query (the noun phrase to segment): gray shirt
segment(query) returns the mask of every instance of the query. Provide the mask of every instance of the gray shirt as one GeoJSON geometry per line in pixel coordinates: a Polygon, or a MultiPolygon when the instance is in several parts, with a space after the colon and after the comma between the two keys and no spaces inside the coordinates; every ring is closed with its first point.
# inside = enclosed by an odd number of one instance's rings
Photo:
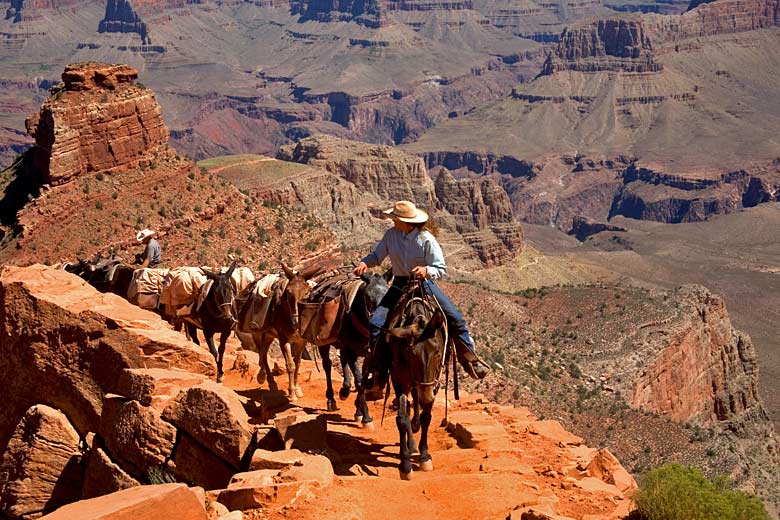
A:
{"type": "Polygon", "coordinates": [[[159,243],[152,237],[147,244],[145,249],[143,258],[149,260],[148,266],[152,267],[161,263],[161,247],[159,243]]]}
{"type": "Polygon", "coordinates": [[[374,251],[361,260],[368,266],[373,267],[380,265],[385,258],[389,255],[392,264],[392,268],[394,276],[410,276],[414,267],[423,266],[427,268],[428,277],[435,280],[446,276],[446,266],[442,250],[435,238],[430,232],[416,228],[407,234],[396,227],[388,229],[374,251]]]}

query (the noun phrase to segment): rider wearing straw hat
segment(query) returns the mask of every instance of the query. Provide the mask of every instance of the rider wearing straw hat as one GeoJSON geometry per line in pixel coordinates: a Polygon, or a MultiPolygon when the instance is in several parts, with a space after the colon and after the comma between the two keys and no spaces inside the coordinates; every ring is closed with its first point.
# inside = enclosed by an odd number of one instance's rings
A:
{"type": "MultiPolygon", "coordinates": [[[[368,372],[379,369],[380,379],[385,380],[389,368],[380,355],[373,351],[389,313],[399,300],[410,278],[421,279],[428,290],[437,300],[447,319],[450,334],[454,341],[459,360],[468,374],[477,379],[483,379],[490,370],[478,357],[464,318],[452,302],[434,282],[446,276],[446,266],[442,250],[435,237],[438,228],[429,219],[428,214],[409,201],[398,201],[389,209],[382,212],[395,223],[386,233],[373,252],[364,257],[354,270],[354,274],[361,275],[371,267],[379,266],[386,257],[390,257],[394,277],[392,285],[370,319],[370,349],[373,355],[367,360],[368,372]]],[[[366,387],[370,388],[373,384],[370,378],[366,378],[366,387]]]]}
{"type": "Polygon", "coordinates": [[[145,248],[143,253],[136,256],[136,264],[141,264],[141,267],[157,267],[161,262],[161,246],[154,237],[156,233],[152,230],[147,228],[137,233],[136,238],[137,242],[145,244],[145,248]]]}

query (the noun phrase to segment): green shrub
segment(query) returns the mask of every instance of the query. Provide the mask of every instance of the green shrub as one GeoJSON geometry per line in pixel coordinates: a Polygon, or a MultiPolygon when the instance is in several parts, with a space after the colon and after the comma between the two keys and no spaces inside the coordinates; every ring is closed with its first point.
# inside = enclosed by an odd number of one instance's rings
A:
{"type": "Polygon", "coordinates": [[[633,496],[641,519],[650,520],[769,520],[769,516],[759,499],[742,491],[732,489],[727,479],[718,479],[714,482],[707,479],[699,470],[677,464],[670,464],[650,471],[641,478],[639,491],[633,496]]]}

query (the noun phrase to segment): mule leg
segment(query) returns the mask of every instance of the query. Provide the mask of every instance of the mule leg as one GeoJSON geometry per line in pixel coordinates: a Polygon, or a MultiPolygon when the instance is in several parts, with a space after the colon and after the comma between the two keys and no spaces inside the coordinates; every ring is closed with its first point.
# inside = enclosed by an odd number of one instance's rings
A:
{"type": "Polygon", "coordinates": [[[190,340],[198,346],[200,346],[200,343],[198,337],[197,331],[197,327],[193,324],[185,321],[184,326],[186,334],[190,340]]]}
{"type": "MultiPolygon", "coordinates": [[[[257,352],[261,356],[261,352],[255,342],[253,335],[247,332],[241,332],[236,329],[235,333],[241,344],[243,350],[247,350],[257,352]]],[[[267,371],[266,367],[267,363],[263,363],[262,360],[259,360],[260,369],[256,377],[257,383],[261,385],[265,383],[267,376],[267,371]]]]}
{"type": "Polygon", "coordinates": [[[327,409],[329,412],[338,410],[338,407],[335,398],[332,382],[332,376],[331,372],[332,368],[332,362],[330,358],[330,345],[325,346],[319,346],[318,348],[322,363],[323,370],[326,378],[326,397],[327,409]]]}
{"type": "Polygon", "coordinates": [[[288,399],[293,403],[297,401],[297,397],[295,393],[295,388],[294,375],[295,369],[291,345],[287,338],[280,338],[279,340],[282,353],[285,359],[286,368],[288,376],[288,399]]]}
{"type": "Polygon", "coordinates": [[[416,389],[412,389],[413,403],[413,416],[411,422],[411,427],[413,432],[416,433],[420,431],[420,408],[419,401],[416,389]]]}
{"type": "MultiPolygon", "coordinates": [[[[269,390],[274,391],[278,391],[278,386],[275,381],[270,365],[268,355],[269,349],[273,339],[271,337],[259,332],[253,332],[252,337],[255,347],[257,350],[261,364],[268,382],[269,390]]],[[[258,383],[262,384],[263,382],[258,374],[258,383]]]]}
{"type": "Polygon", "coordinates": [[[300,339],[293,343],[293,350],[294,372],[293,377],[294,387],[295,396],[299,398],[304,396],[302,389],[299,384],[299,372],[301,364],[302,355],[306,347],[306,343],[304,340],[300,339]]]}
{"type": "Polygon", "coordinates": [[[352,374],[355,372],[350,372],[348,364],[349,364],[349,357],[346,347],[341,346],[339,349],[339,359],[341,366],[343,377],[343,381],[342,386],[339,392],[339,398],[344,401],[349,395],[352,383],[352,374]]]}
{"type": "Polygon", "coordinates": [[[409,448],[410,427],[406,404],[407,398],[403,392],[397,392],[399,403],[399,409],[396,418],[396,422],[399,433],[399,454],[400,458],[399,467],[400,478],[403,480],[410,480],[413,470],[411,462],[411,451],[409,448]]]}
{"type": "Polygon", "coordinates": [[[222,369],[218,352],[214,342],[214,336],[215,332],[210,330],[204,330],[204,334],[207,345],[217,364],[217,382],[221,382],[222,374],[222,369]]]}
{"type": "Polygon", "coordinates": [[[420,469],[423,471],[433,471],[433,465],[431,456],[429,452],[428,441],[428,433],[432,415],[432,409],[433,403],[423,405],[420,419],[421,429],[422,431],[419,446],[419,455],[420,469]]]}
{"type": "Polygon", "coordinates": [[[228,339],[231,333],[231,329],[229,329],[220,333],[220,342],[218,351],[217,368],[218,366],[217,382],[222,382],[223,373],[223,362],[226,345],[228,339]]]}

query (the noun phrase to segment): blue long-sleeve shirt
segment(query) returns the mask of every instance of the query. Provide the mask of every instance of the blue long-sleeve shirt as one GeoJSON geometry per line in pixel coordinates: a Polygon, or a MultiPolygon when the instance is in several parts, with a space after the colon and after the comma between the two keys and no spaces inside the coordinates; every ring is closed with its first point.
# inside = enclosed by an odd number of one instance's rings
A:
{"type": "Polygon", "coordinates": [[[397,276],[411,276],[411,271],[414,267],[423,266],[427,268],[427,276],[433,280],[441,278],[447,275],[446,266],[442,250],[435,238],[430,232],[416,228],[407,234],[396,227],[388,229],[374,251],[366,256],[362,260],[367,266],[372,267],[380,265],[385,258],[389,256],[392,264],[393,274],[397,276]]]}

